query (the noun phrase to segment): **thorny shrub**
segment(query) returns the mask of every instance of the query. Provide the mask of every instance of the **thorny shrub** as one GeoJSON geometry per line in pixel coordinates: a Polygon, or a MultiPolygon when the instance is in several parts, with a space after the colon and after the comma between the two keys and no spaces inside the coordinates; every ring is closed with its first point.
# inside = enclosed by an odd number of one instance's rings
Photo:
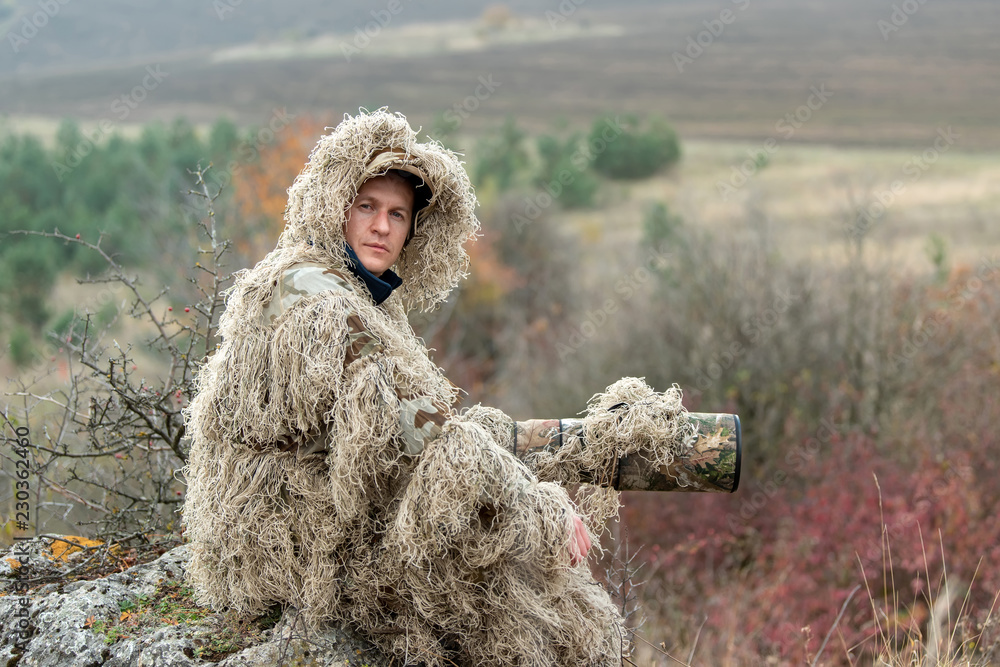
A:
{"type": "Polygon", "coordinates": [[[199,363],[216,346],[216,323],[223,306],[222,292],[229,278],[221,266],[229,244],[218,237],[213,203],[218,196],[205,181],[206,168],[193,172],[197,189],[190,192],[203,200],[203,216],[199,223],[204,248],[199,249],[187,292],[196,296],[178,303],[167,287],[151,291],[101,247],[103,238],[93,242],[56,231],[35,234],[86,247],[104,259],[106,274],[82,281],[127,295],[119,326],[129,325],[128,332],[149,338],[146,347],[137,350],[110,337],[111,325],[97,328],[90,313],[85,312],[68,325],[63,342],[65,382],[57,375],[22,376],[8,396],[11,401],[4,409],[5,437],[10,440],[18,428],[29,431],[32,480],[36,480],[32,520],[40,532],[90,524],[92,534],[109,543],[153,546],[162,539],[175,541],[179,530],[177,511],[183,502],[183,483],[174,476],[188,458],[182,411],[193,395],[193,382],[199,363]]]}

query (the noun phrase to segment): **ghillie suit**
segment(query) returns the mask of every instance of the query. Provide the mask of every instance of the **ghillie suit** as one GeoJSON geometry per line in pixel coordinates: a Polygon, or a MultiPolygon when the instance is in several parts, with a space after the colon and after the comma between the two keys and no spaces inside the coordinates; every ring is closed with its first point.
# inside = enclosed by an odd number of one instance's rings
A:
{"type": "Polygon", "coordinates": [[[223,342],[200,373],[187,421],[192,440],[184,518],[194,555],[188,572],[200,602],[256,614],[275,601],[295,605],[311,623],[347,622],[406,663],[481,665],[619,665],[627,644],[621,616],[585,566],[570,567],[569,546],[575,507],[560,484],[541,481],[511,453],[514,422],[497,410],[478,407],[461,414],[454,410],[459,391],[445,378],[407,322],[406,310],[438,305],[463,276],[469,260],[462,246],[478,230],[472,188],[457,156],[434,143],[419,143],[404,118],[381,110],[346,118],[330,135],[323,136],[289,191],[285,229],[275,249],[253,268],[238,274],[219,327],[223,342]],[[388,169],[410,166],[428,177],[433,203],[419,215],[414,234],[394,268],[404,282],[380,304],[349,270],[344,238],[345,215],[363,181],[388,169]]]}

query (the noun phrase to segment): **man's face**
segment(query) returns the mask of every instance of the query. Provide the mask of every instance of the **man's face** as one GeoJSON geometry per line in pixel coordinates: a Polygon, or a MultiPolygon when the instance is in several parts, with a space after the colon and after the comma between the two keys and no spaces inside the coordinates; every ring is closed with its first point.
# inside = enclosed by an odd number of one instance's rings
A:
{"type": "Polygon", "coordinates": [[[379,176],[368,180],[361,186],[353,203],[348,210],[345,232],[346,239],[366,269],[376,276],[380,276],[394,264],[402,251],[410,229],[414,199],[413,188],[403,178],[379,176]]]}

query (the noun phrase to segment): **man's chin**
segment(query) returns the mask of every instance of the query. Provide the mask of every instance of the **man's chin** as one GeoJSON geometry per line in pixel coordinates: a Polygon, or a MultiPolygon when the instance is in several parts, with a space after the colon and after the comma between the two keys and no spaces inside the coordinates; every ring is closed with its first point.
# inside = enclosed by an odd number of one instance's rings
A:
{"type": "Polygon", "coordinates": [[[371,273],[377,277],[381,276],[388,268],[383,261],[375,260],[371,258],[359,258],[366,269],[371,273]]]}

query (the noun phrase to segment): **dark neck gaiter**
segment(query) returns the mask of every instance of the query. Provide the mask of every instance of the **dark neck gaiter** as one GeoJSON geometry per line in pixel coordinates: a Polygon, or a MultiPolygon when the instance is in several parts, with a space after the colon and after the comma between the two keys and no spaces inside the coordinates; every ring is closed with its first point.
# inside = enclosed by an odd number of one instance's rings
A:
{"type": "Polygon", "coordinates": [[[375,275],[365,268],[350,245],[345,242],[345,247],[349,256],[350,261],[347,268],[356,276],[363,281],[370,293],[376,305],[380,304],[388,298],[394,289],[402,284],[401,278],[391,270],[386,270],[381,277],[375,275]]]}

